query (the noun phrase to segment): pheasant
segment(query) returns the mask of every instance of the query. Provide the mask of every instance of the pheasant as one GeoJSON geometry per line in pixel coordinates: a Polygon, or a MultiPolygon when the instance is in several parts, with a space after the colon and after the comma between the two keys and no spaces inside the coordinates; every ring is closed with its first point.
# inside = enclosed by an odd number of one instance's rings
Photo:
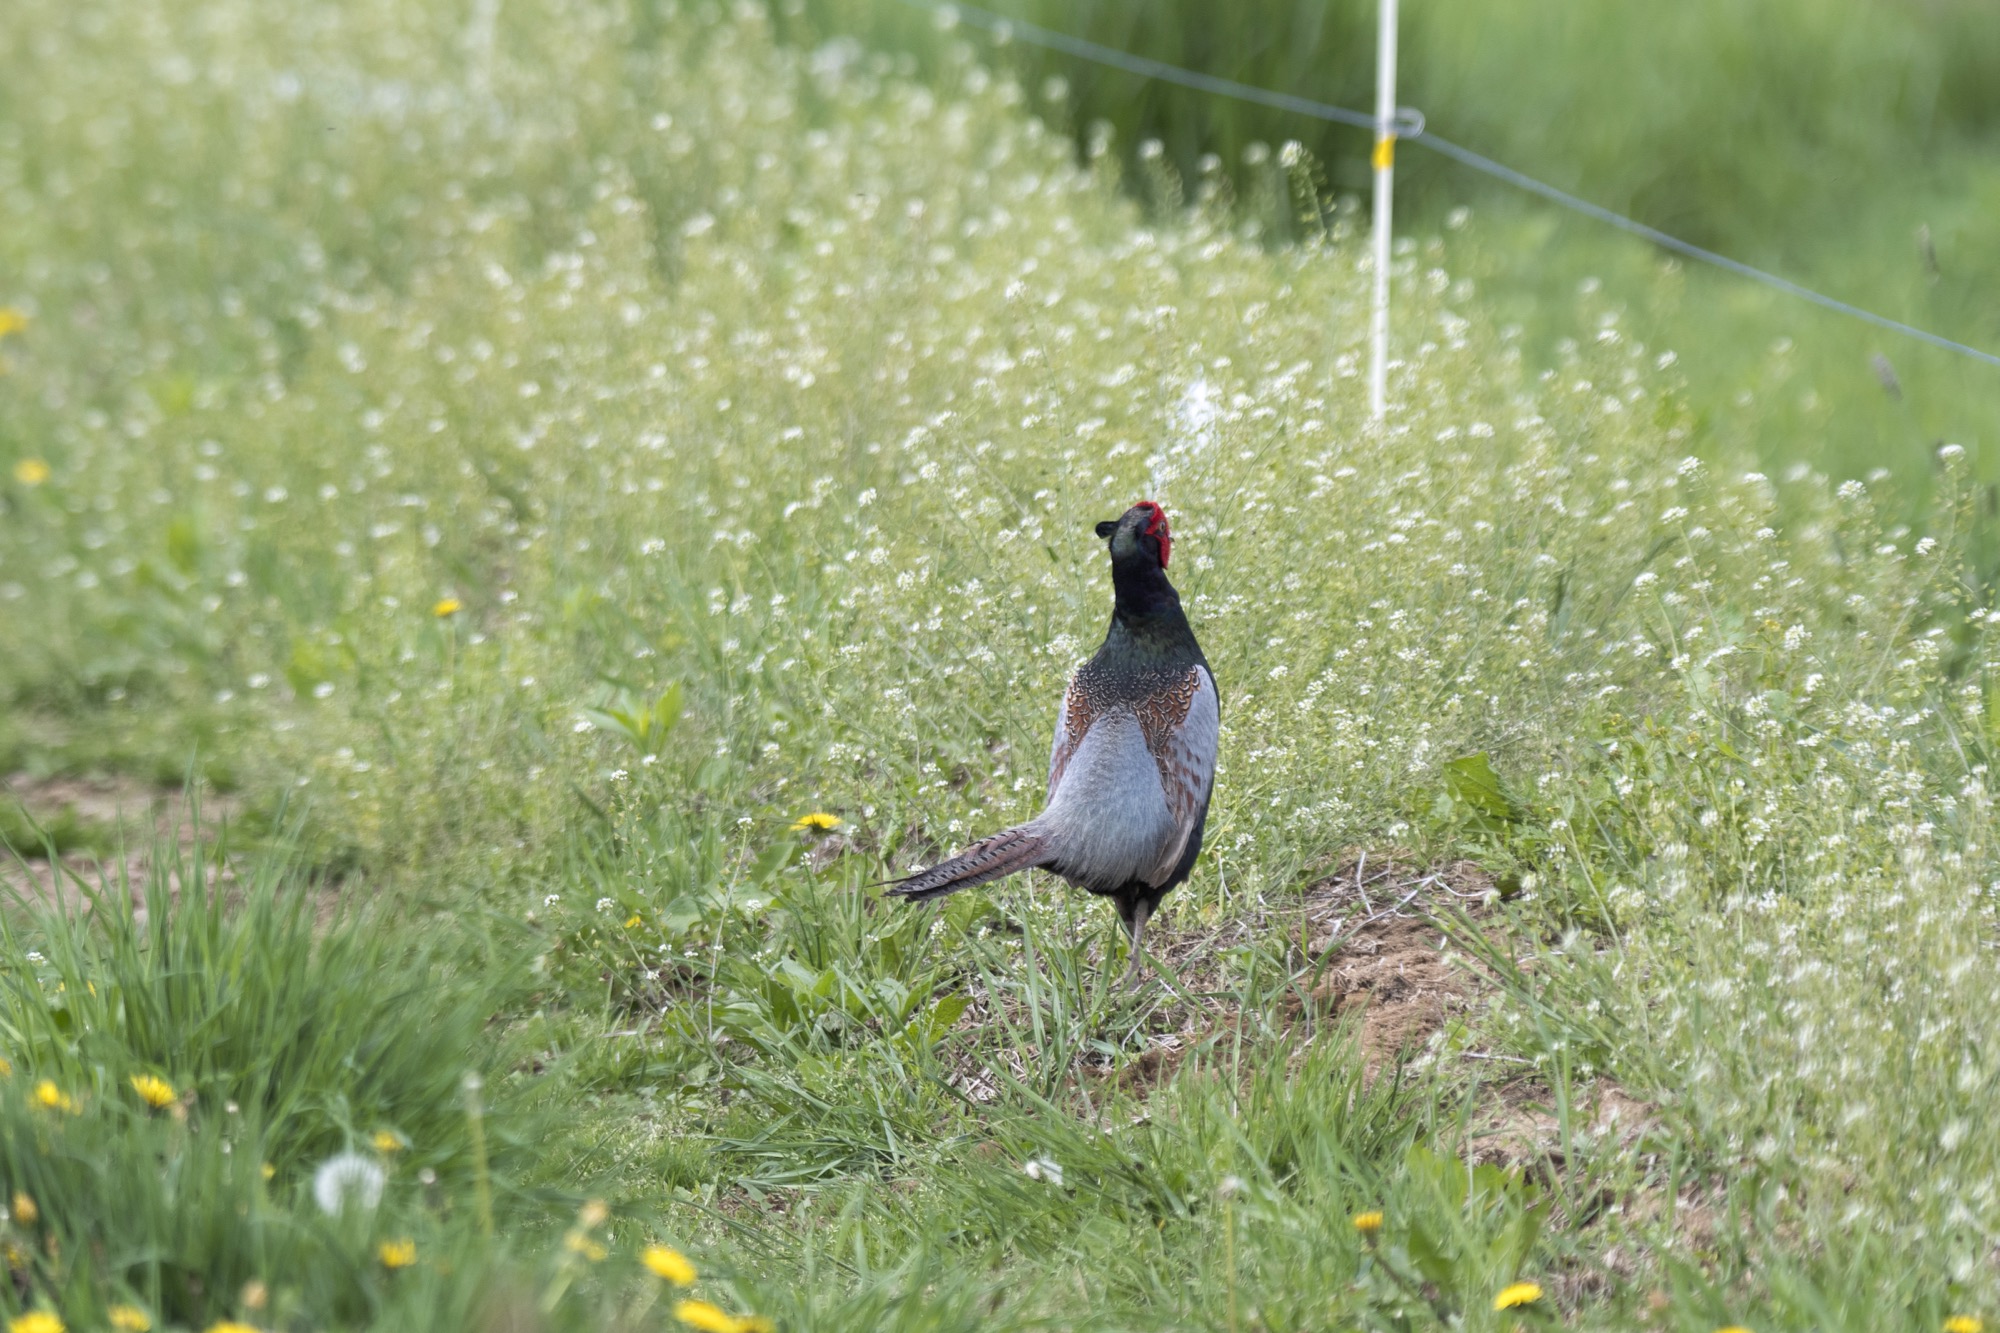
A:
{"type": "Polygon", "coordinates": [[[1168,892],[1187,879],[1201,847],[1215,770],[1220,712],[1215,680],[1165,572],[1173,543],[1166,513],[1156,502],[1142,499],[1117,520],[1096,524],[1096,536],[1108,539],[1115,598],[1110,628],[1100,649],[1072,677],[1057,715],[1044,810],[1032,820],[979,840],[950,859],[897,882],[888,892],[912,901],[926,901],[1031,868],[1048,869],[1075,886],[1112,900],[1132,944],[1127,979],[1138,975],[1145,924],[1168,892]]]}

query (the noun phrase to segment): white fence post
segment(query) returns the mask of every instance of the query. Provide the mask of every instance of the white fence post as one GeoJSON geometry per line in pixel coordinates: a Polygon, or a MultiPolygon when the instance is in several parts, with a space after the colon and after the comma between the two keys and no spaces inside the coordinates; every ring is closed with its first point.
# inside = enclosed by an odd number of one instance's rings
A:
{"type": "Polygon", "coordinates": [[[1374,173],[1373,223],[1374,281],[1370,399],[1372,416],[1379,421],[1386,413],[1386,382],[1389,334],[1390,272],[1392,257],[1392,201],[1395,139],[1398,0],[1379,0],[1376,138],[1372,158],[1374,173]]]}

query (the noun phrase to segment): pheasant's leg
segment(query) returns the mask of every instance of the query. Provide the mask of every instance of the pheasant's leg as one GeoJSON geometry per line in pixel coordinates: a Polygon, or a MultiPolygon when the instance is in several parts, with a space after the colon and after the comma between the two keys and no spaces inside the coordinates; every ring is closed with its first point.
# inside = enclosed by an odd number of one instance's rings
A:
{"type": "Polygon", "coordinates": [[[1152,904],[1143,898],[1134,904],[1129,924],[1131,941],[1129,960],[1125,980],[1128,985],[1136,985],[1146,969],[1143,960],[1142,945],[1144,930],[1152,911],[1152,904]]]}

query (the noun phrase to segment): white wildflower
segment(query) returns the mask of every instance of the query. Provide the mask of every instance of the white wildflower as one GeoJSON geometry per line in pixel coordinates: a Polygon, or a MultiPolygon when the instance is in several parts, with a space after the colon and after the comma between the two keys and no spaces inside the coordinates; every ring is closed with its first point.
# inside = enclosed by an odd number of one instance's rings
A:
{"type": "Polygon", "coordinates": [[[315,1201],[323,1212],[330,1216],[340,1216],[350,1198],[366,1210],[373,1210],[380,1202],[386,1182],[386,1172],[376,1161],[351,1151],[344,1151],[324,1161],[314,1172],[312,1190],[315,1201]]]}

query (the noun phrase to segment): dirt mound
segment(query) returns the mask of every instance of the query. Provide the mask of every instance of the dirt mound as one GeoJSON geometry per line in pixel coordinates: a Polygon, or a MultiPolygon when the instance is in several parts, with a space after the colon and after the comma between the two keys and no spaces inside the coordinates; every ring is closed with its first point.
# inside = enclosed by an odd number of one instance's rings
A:
{"type": "MultiPolygon", "coordinates": [[[[1540,1079],[1524,1075],[1513,1080],[1488,1084],[1488,1094],[1468,1137],[1472,1158],[1481,1164],[1559,1168],[1566,1164],[1564,1138],[1551,1091],[1540,1079]]],[[[1583,1100],[1572,1109],[1572,1134],[1597,1142],[1609,1141],[1630,1150],[1659,1128],[1654,1107],[1629,1095],[1615,1081],[1601,1077],[1580,1090],[1583,1100]]]]}
{"type": "Polygon", "coordinates": [[[1494,889],[1485,873],[1467,861],[1424,871],[1395,859],[1360,855],[1314,885],[1304,897],[1304,961],[1312,967],[1310,999],[1319,1013],[1360,1014],[1362,1047],[1370,1072],[1418,1048],[1452,1015],[1467,1011],[1487,980],[1462,957],[1446,959],[1446,934],[1438,922],[1439,913],[1462,911],[1478,919],[1494,889]]]}
{"type": "Polygon", "coordinates": [[[1491,894],[1492,882],[1468,861],[1426,869],[1397,858],[1358,854],[1295,899],[1268,901],[1213,928],[1165,926],[1147,941],[1179,984],[1162,988],[1147,1048],[1117,1065],[1117,1080],[1129,1091],[1144,1092],[1170,1075],[1187,1053],[1236,1030],[1242,1019],[1230,1001],[1225,973],[1230,953],[1248,941],[1286,940],[1285,959],[1296,980],[1277,1017],[1287,1027],[1313,1015],[1358,1014],[1368,1075],[1419,1048],[1451,1015],[1469,1010],[1486,981],[1462,956],[1447,960],[1438,914],[1457,909],[1478,916],[1491,894]]]}
{"type": "Polygon", "coordinates": [[[1361,1012],[1363,1050],[1369,1063],[1374,1066],[1422,1044],[1452,1013],[1467,1009],[1471,988],[1466,971],[1446,961],[1442,955],[1443,935],[1427,918],[1393,915],[1361,926],[1342,943],[1323,980],[1312,991],[1313,998],[1329,1012],[1344,1014],[1357,1009],[1361,1012]]]}

